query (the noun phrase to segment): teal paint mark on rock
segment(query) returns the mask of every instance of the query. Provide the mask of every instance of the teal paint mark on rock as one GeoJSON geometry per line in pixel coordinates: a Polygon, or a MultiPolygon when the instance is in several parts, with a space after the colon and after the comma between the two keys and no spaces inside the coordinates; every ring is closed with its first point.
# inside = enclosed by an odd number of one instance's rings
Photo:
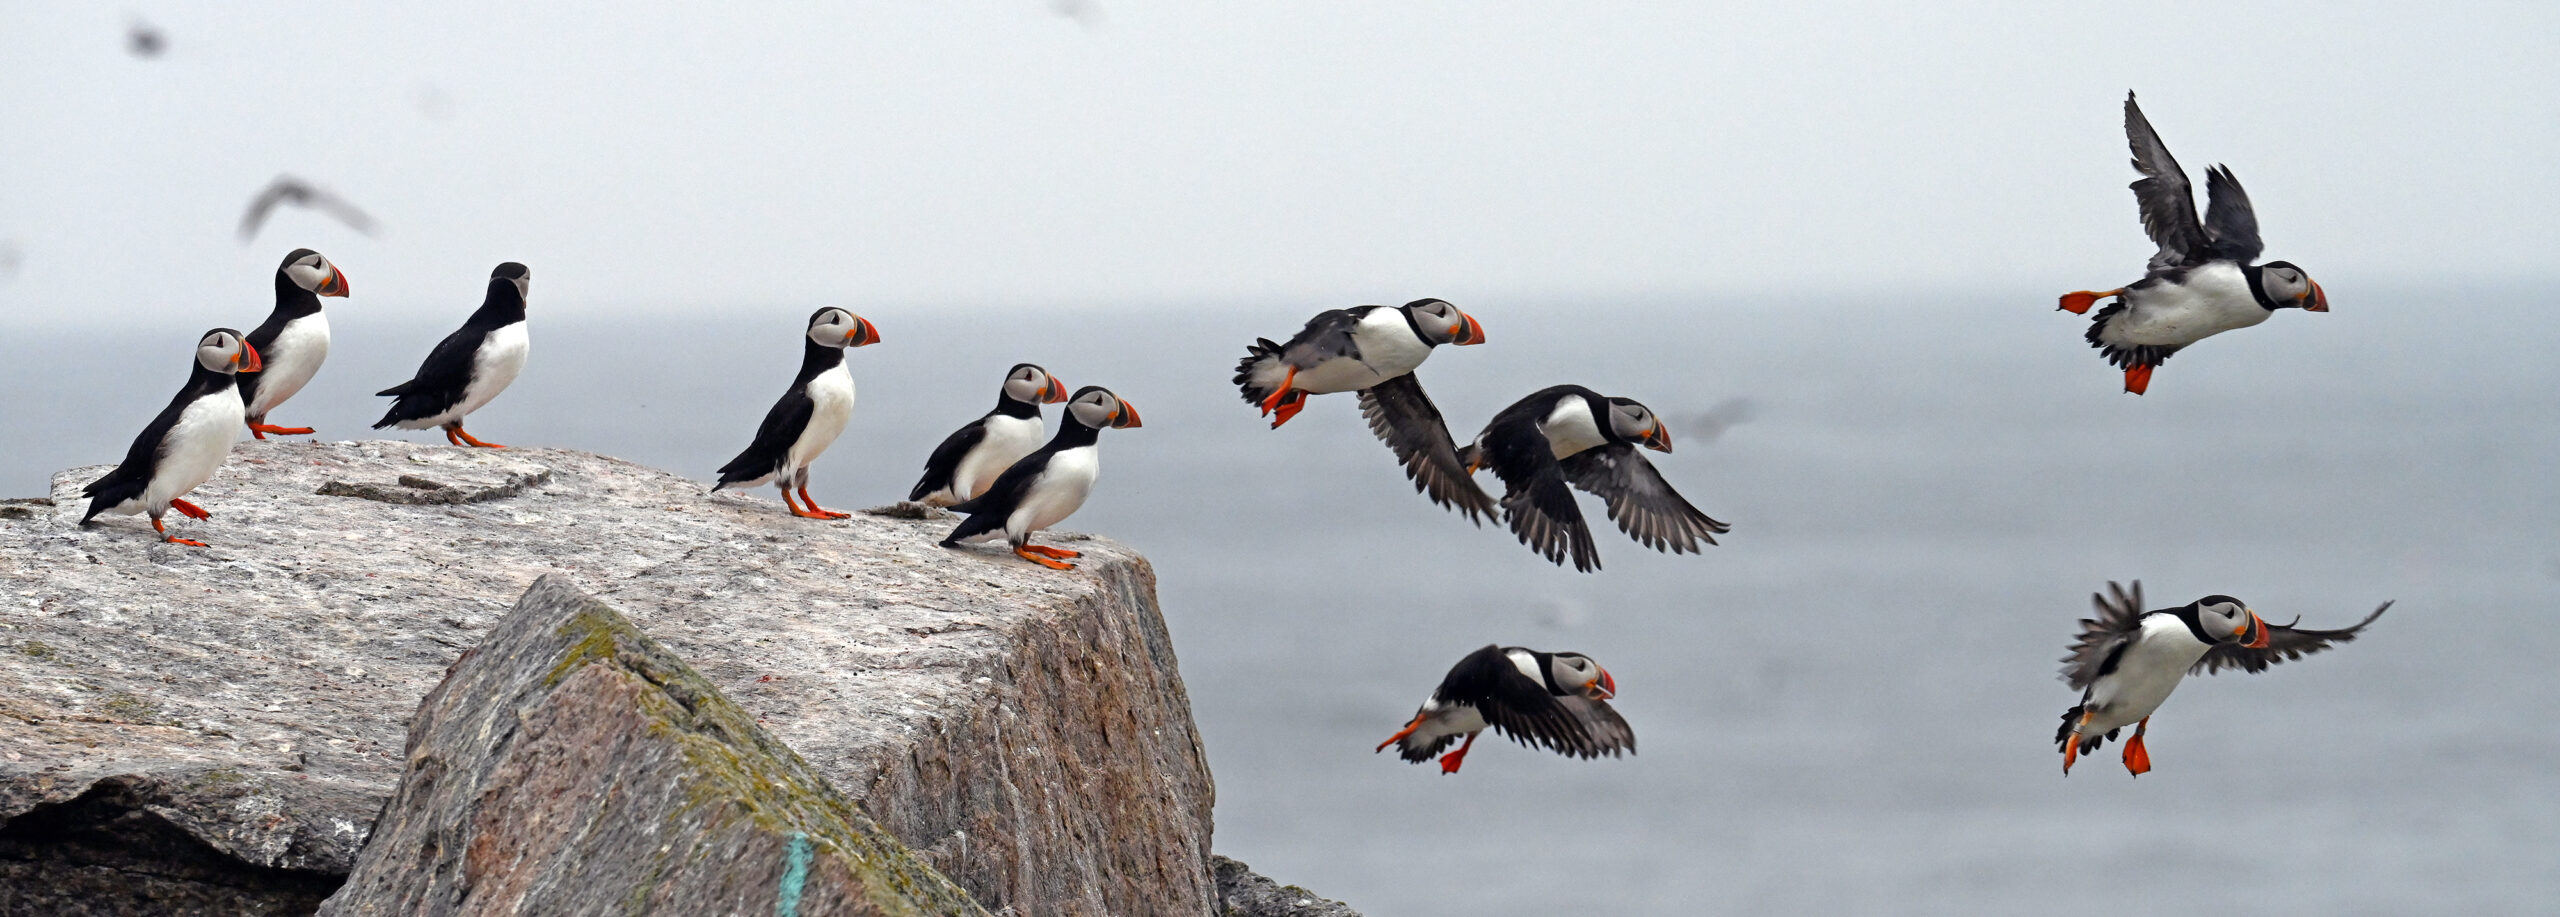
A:
{"type": "Polygon", "coordinates": [[[781,877],[776,907],[776,917],[798,917],[798,910],[812,857],[812,847],[805,832],[793,832],[789,839],[785,869],[781,877]]]}

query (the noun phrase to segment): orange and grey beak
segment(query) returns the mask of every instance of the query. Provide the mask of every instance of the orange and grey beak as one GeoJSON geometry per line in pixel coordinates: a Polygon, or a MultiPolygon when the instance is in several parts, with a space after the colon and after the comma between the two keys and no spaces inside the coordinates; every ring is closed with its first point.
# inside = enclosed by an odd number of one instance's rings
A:
{"type": "Polygon", "coordinates": [[[342,271],[331,265],[331,276],[325,280],[315,294],[322,297],[345,297],[349,295],[351,290],[349,283],[342,271]]]}
{"type": "Polygon", "coordinates": [[[1041,403],[1047,404],[1060,403],[1068,400],[1069,394],[1062,381],[1053,375],[1049,375],[1049,385],[1044,391],[1041,398],[1041,403]]]}
{"type": "Polygon", "coordinates": [[[263,361],[256,349],[244,339],[241,343],[242,352],[233,357],[237,372],[246,373],[255,373],[263,371],[263,361]]]}
{"type": "Polygon", "coordinates": [[[1608,700],[1613,698],[1617,692],[1613,678],[1605,668],[1601,668],[1599,677],[1585,686],[1586,695],[1595,700],[1608,700]]]}
{"type": "Polygon", "coordinates": [[[847,333],[846,340],[848,346],[858,347],[880,342],[880,336],[875,326],[862,317],[855,316],[856,327],[847,333]]]}
{"type": "Polygon", "coordinates": [[[2324,289],[2315,281],[2309,281],[2311,288],[2309,294],[2304,298],[2303,309],[2309,312],[2329,312],[2329,306],[2324,289]]]}
{"type": "Polygon", "coordinates": [[[1118,412],[1114,414],[1111,424],[1112,428],[1134,428],[1141,427],[1142,423],[1138,413],[1132,405],[1122,399],[1118,412]]]}
{"type": "Polygon", "coordinates": [[[2242,647],[2248,649],[2263,649],[2269,646],[2271,639],[2271,629],[2254,611],[2250,611],[2250,623],[2242,628],[2236,636],[2242,636],[2254,630],[2256,636],[2243,643],[2242,647]]]}
{"type": "Polygon", "coordinates": [[[1460,323],[1448,330],[1455,345],[1471,345],[1484,343],[1486,339],[1481,323],[1462,311],[1458,311],[1460,323]]]}
{"type": "Polygon", "coordinates": [[[1666,453],[1674,452],[1671,439],[1666,427],[1657,418],[1653,427],[1645,436],[1641,443],[1647,448],[1666,453]]]}

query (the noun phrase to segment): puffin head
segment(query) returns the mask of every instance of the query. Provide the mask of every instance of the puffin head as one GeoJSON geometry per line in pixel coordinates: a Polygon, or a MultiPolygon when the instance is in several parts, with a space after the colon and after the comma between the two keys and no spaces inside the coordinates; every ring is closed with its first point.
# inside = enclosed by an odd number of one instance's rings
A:
{"type": "Polygon", "coordinates": [[[1109,390],[1098,386],[1087,386],[1078,390],[1067,403],[1066,414],[1078,423],[1091,428],[1133,428],[1143,426],[1135,409],[1109,390]]]}
{"type": "Polygon", "coordinates": [[[2202,631],[2219,643],[2232,643],[2248,649],[2263,649],[2269,645],[2271,637],[2268,625],[2239,599],[2225,595],[2212,595],[2198,600],[2193,606],[2202,631]]]}
{"type": "Polygon", "coordinates": [[[1415,327],[1420,330],[1426,342],[1434,345],[1445,344],[1468,345],[1484,343],[1485,337],[1480,323],[1443,299],[1426,298],[1413,301],[1400,308],[1405,311],[1415,327]]]}
{"type": "Polygon", "coordinates": [[[1631,399],[1614,397],[1609,399],[1608,423],[1611,432],[1616,439],[1639,444],[1647,448],[1666,453],[1673,451],[1670,435],[1658,416],[1645,406],[1631,399]]]}
{"type": "Polygon", "coordinates": [[[1616,692],[1614,680],[1607,671],[1589,657],[1573,652],[1550,653],[1548,664],[1549,686],[1551,693],[1560,695],[1575,694],[1594,700],[1608,700],[1614,697],[1616,692]]]}
{"type": "Polygon", "coordinates": [[[205,333],[200,339],[195,358],[204,369],[223,374],[254,373],[263,370],[262,359],[241,333],[230,328],[216,328],[205,333]]]}
{"type": "Polygon", "coordinates": [[[323,297],[346,297],[350,291],[348,282],[344,275],[322,255],[310,249],[297,249],[286,256],[278,270],[280,293],[288,282],[295,288],[323,297]]]}
{"type": "Polygon", "coordinates": [[[1062,383],[1042,367],[1035,364],[1022,363],[1016,365],[1010,370],[1003,387],[1003,392],[1006,397],[1016,401],[1033,404],[1059,403],[1067,400],[1068,394],[1062,383]]]}
{"type": "Polygon", "coordinates": [[[2258,293],[2271,309],[2297,307],[2310,312],[2328,312],[2329,308],[2324,290],[2300,268],[2287,261],[2271,261],[2257,268],[2258,293]]]}
{"type": "Polygon", "coordinates": [[[495,297],[503,289],[510,292],[520,301],[529,303],[529,289],[530,271],[526,265],[516,262],[505,262],[494,268],[491,275],[490,294],[495,297]]]}
{"type": "Polygon", "coordinates": [[[822,345],[840,347],[858,347],[878,342],[880,338],[876,328],[866,320],[844,309],[837,307],[825,307],[814,312],[810,318],[806,334],[812,342],[822,345]]]}

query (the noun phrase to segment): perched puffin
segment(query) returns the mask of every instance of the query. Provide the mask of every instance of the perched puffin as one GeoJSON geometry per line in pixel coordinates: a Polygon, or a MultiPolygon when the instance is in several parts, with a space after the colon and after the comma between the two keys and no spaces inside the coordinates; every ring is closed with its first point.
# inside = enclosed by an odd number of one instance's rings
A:
{"type": "Polygon", "coordinates": [[[2143,740],[2149,718],[2187,674],[2211,674],[2228,667],[2254,673],[2273,665],[2351,641],[2393,604],[2387,601],[2355,626],[2336,630],[2298,629],[2290,625],[2269,625],[2239,599],[2217,593],[2178,608],[2144,611],[2141,587],[2137,580],[2129,593],[2115,582],[2108,585],[2113,597],[2092,595],[2098,616],[2081,620],[2081,633],[2062,660],[2061,679],[2084,692],[2080,704],[2065,711],[2055,740],[2063,755],[2066,776],[2079,754],[2093,752],[2126,725],[2135,725],[2137,731],[2123,745],[2123,764],[2136,777],[2152,769],[2143,740]]]}
{"type": "Polygon", "coordinates": [[[1135,409],[1106,388],[1087,385],[1067,401],[1060,431],[1046,444],[1011,465],[980,495],[948,507],[968,516],[940,543],[944,547],[958,547],[962,542],[990,538],[1001,531],[1019,557],[1053,569],[1073,569],[1063,560],[1080,556],[1080,552],[1030,544],[1032,534],[1062,521],[1083,505],[1098,474],[1098,438],[1101,428],[1134,428],[1143,426],[1135,409]]]}
{"type": "Polygon", "coordinates": [[[1561,566],[1569,553],[1576,569],[1587,573],[1601,567],[1590,531],[1567,485],[1605,498],[1612,518],[1628,536],[1653,549],[1674,553],[1701,552],[1698,543],[1717,544],[1713,536],[1729,531],[1729,526],[1703,514],[1683,498],[1636,449],[1638,445],[1668,454],[1673,448],[1667,429],[1649,409],[1632,399],[1607,397],[1581,386],[1559,385],[1536,392],[1499,412],[1460,457],[1468,474],[1488,465],[1507,487],[1500,501],[1513,534],[1549,560],[1561,566]]]}
{"type": "Polygon", "coordinates": [[[413,379],[377,393],[398,398],[381,420],[372,425],[373,430],[394,426],[408,431],[441,426],[451,444],[491,448],[504,448],[472,437],[463,428],[463,418],[495,398],[518,376],[527,354],[526,302],[529,289],[529,268],[520,263],[506,261],[493,269],[484,302],[459,329],[445,338],[430,352],[413,379]]]}
{"type": "Polygon", "coordinates": [[[209,513],[181,497],[209,479],[223,462],[244,421],[244,407],[233,382],[235,373],[258,373],[264,366],[259,352],[238,331],[217,327],[201,336],[188,382],[137,437],[119,467],[82,489],[92,499],[81,521],[84,526],[101,513],[129,514],[146,511],[166,542],[202,547],[205,543],[169,535],[162,518],[172,506],[193,519],[208,519],[209,513]]]}
{"type": "Polygon", "coordinates": [[[2132,183],[2146,232],[2158,246],[2142,280],[2115,290],[2071,292],[2060,297],[2060,309],[2083,315],[2099,299],[2116,296],[2116,302],[2097,312],[2084,338],[2113,365],[2123,367],[2125,392],[2143,394],[2156,367],[2182,348],[2219,333],[2260,324],[2281,308],[2326,312],[2329,308],[2324,290],[2301,269],[2284,260],[2252,265],[2264,248],[2249,198],[2228,168],[2217,165],[2208,169],[2209,208],[2200,222],[2188,178],[2128,93],[2124,117],[2135,168],[2145,176],[2132,183]]]}
{"type": "Polygon", "coordinates": [[[850,514],[818,508],[807,489],[809,465],[839,436],[850,416],[855,400],[855,386],[845,363],[845,349],[876,343],[880,337],[872,323],[843,309],[830,307],[817,310],[809,319],[802,363],[793,383],[768,412],[747,449],[722,467],[712,492],[731,487],[750,487],[772,480],[782,492],[783,498],[793,515],[819,519],[841,519],[850,514]],[[798,488],[801,503],[792,502],[792,489],[798,488]]]}
{"type": "Polygon", "coordinates": [[[1043,367],[1024,362],[1010,369],[994,409],[948,436],[929,456],[922,475],[907,499],[938,507],[949,506],[983,494],[1004,470],[1039,447],[1045,434],[1039,405],[1066,401],[1068,389],[1043,367]]]}
{"type": "Polygon", "coordinates": [[[1636,743],[1630,727],[1607,702],[1617,693],[1612,676],[1594,661],[1576,652],[1548,653],[1525,648],[1486,645],[1460,660],[1404,728],[1377,746],[1377,752],[1395,744],[1404,760],[1415,764],[1426,761],[1463,735],[1461,747],[1440,758],[1442,774],[1456,773],[1478,734],[1489,726],[1527,747],[1543,746],[1556,752],[1587,759],[1634,752],[1636,743]]]}
{"type": "Polygon", "coordinates": [[[270,366],[263,372],[238,374],[237,383],[251,434],[262,441],[268,433],[298,435],[314,433],[310,427],[280,427],[266,423],[268,413],[304,387],[327,357],[331,335],[320,300],[324,297],[346,297],[350,291],[345,275],[322,255],[309,249],[296,249],[285,257],[274,278],[276,305],[265,321],[249,333],[247,340],[270,366]]]}
{"type": "Polygon", "coordinates": [[[1308,395],[1358,390],[1363,415],[1372,430],[1394,452],[1418,491],[1478,522],[1493,515],[1492,502],[1463,471],[1441,415],[1411,374],[1439,344],[1476,345],[1486,340],[1480,323],[1442,299],[1419,299],[1400,307],[1369,305],[1320,313],[1284,346],[1262,338],[1248,348],[1234,378],[1246,402],[1257,405],[1276,429],[1300,412],[1308,395]]]}

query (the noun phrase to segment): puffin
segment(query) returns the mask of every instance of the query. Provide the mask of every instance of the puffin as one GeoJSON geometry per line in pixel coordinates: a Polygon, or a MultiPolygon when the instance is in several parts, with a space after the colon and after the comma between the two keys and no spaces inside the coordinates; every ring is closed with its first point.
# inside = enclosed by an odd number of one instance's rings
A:
{"type": "Polygon", "coordinates": [[[2116,299],[2093,317],[2084,338],[2124,373],[2124,392],[2144,395],[2155,369],[2177,351],[2213,335],[2263,323],[2281,308],[2328,312],[2326,292],[2299,267],[2284,260],[2253,264],[2264,248],[2250,199],[2231,171],[2220,164],[2207,169],[2210,204],[2199,221],[2189,180],[2129,93],[2125,103],[2125,124],[2135,168],[2144,176],[2132,183],[2145,231],[2158,247],[2140,281],[2113,290],[2068,292],[2060,298],[2059,309],[2083,315],[2101,298],[2116,299]]]}
{"type": "Polygon", "coordinates": [[[1636,743],[1631,728],[1607,702],[1617,694],[1613,676],[1589,657],[1575,652],[1546,652],[1515,646],[1487,645],[1463,657],[1449,672],[1407,725],[1376,747],[1378,752],[1397,745],[1401,757],[1412,764],[1426,761],[1463,736],[1461,746],[1439,759],[1442,774],[1456,774],[1478,734],[1489,726],[1528,748],[1542,746],[1559,753],[1586,759],[1634,753],[1636,743]]]}
{"type": "Polygon", "coordinates": [[[1004,470],[1039,447],[1045,434],[1039,405],[1067,401],[1068,391],[1060,381],[1038,364],[1020,363],[1009,369],[994,409],[949,435],[928,457],[922,475],[907,499],[945,508],[984,493],[1004,470]]]}
{"type": "Polygon", "coordinates": [[[1392,450],[1417,489],[1438,504],[1455,509],[1477,524],[1493,515],[1493,503],[1465,474],[1441,415],[1412,374],[1439,344],[1481,345],[1486,339],[1480,323],[1444,300],[1426,297],[1399,307],[1372,305],[1321,312],[1284,346],[1264,337],[1248,347],[1233,379],[1245,401],[1271,417],[1274,430],[1298,414],[1309,395],[1357,390],[1363,416],[1374,434],[1392,450]]]}
{"type": "Polygon", "coordinates": [[[947,507],[968,516],[939,543],[946,548],[1003,534],[1018,557],[1058,571],[1075,568],[1064,561],[1080,556],[1080,552],[1030,544],[1032,534],[1062,521],[1083,505],[1098,474],[1098,435],[1103,428],[1135,428],[1143,426],[1135,408],[1104,387],[1088,386],[1078,390],[1067,402],[1060,430],[1049,442],[1006,468],[982,494],[947,507]]]}
{"type": "Polygon", "coordinates": [[[268,434],[303,435],[315,432],[311,427],[280,427],[266,422],[267,414],[302,389],[325,360],[330,346],[330,332],[320,300],[325,297],[346,297],[350,292],[348,281],[338,268],[318,252],[298,248],[287,255],[274,276],[276,303],[267,320],[248,333],[247,340],[271,366],[263,372],[238,374],[237,383],[251,434],[262,441],[268,434]]]}
{"type": "Polygon", "coordinates": [[[239,332],[229,328],[214,328],[200,338],[188,380],[169,404],[137,435],[121,465],[83,488],[83,495],[92,498],[80,523],[85,526],[101,513],[147,513],[165,542],[201,547],[206,543],[170,535],[162,519],[171,507],[198,521],[210,517],[208,512],[181,497],[211,478],[226,458],[244,420],[244,407],[235,385],[234,374],[259,372],[264,366],[259,351],[239,332]]]}
{"type": "Polygon", "coordinates": [[[801,364],[790,387],[769,410],[746,449],[718,470],[720,477],[711,492],[731,487],[752,487],[770,480],[775,483],[792,514],[805,518],[842,519],[851,514],[821,509],[807,491],[809,466],[842,433],[855,403],[855,386],[845,362],[845,349],[877,343],[880,335],[872,324],[842,308],[828,307],[815,311],[808,320],[801,364]],[[791,501],[794,487],[799,490],[800,504],[791,501]]]}
{"type": "Polygon", "coordinates": [[[2268,624],[2244,602],[2228,595],[2212,594],[2180,607],[2147,611],[2138,580],[2129,591],[2110,581],[2110,595],[2092,594],[2097,617],[2081,620],[2081,633],[2062,659],[2061,680],[2084,693],[2079,704],[2065,711],[2056,738],[2066,776],[2079,755],[2093,752],[2128,724],[2137,730],[2123,744],[2122,761],[2129,772],[2136,777],[2152,769],[2144,738],[2149,719],[2186,675],[2213,674],[2229,667],[2256,674],[2273,665],[2352,641],[2393,604],[2388,600],[2356,625],[2341,629],[2320,630],[2268,624]]]}
{"type": "Polygon", "coordinates": [[[471,314],[462,327],[445,338],[430,352],[413,378],[376,394],[397,399],[373,429],[395,426],[408,431],[442,426],[449,443],[458,446],[505,448],[473,437],[463,429],[463,418],[487,404],[513,382],[523,366],[527,352],[526,303],[529,290],[529,267],[517,262],[505,262],[492,270],[483,304],[471,314]]]}
{"type": "Polygon", "coordinates": [[[1673,446],[1667,429],[1652,411],[1632,399],[1605,396],[1582,386],[1558,385],[1535,392],[1499,412],[1459,457],[1467,473],[1489,466],[1506,487],[1500,501],[1511,531],[1523,543],[1560,567],[1569,555],[1577,571],[1591,572],[1601,568],[1591,533],[1567,486],[1603,497],[1618,528],[1645,546],[1671,553],[1703,552],[1698,543],[1717,544],[1713,536],[1730,531],[1729,526],[1702,513],[1681,496],[1637,450],[1638,446],[1669,454],[1673,446]]]}

